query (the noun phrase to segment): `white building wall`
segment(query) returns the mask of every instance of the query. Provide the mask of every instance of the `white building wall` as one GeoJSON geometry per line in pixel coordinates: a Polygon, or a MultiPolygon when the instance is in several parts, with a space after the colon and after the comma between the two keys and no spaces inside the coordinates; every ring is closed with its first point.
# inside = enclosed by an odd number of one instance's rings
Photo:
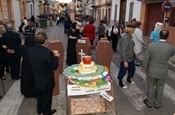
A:
{"type": "Polygon", "coordinates": [[[35,0],[34,11],[34,16],[37,17],[35,16],[40,15],[39,12],[39,2],[35,0]]]}
{"type": "Polygon", "coordinates": [[[116,21],[119,21],[120,7],[120,1],[122,0],[112,0],[111,13],[111,19],[110,17],[111,21],[110,19],[110,25],[113,25],[114,24],[115,14],[115,7],[117,4],[117,10],[116,21]]]}
{"type": "Polygon", "coordinates": [[[15,30],[18,31],[19,29],[20,24],[21,26],[21,20],[20,7],[20,2],[16,0],[13,0],[13,8],[14,14],[15,26],[15,30]]]}
{"type": "Polygon", "coordinates": [[[38,14],[39,16],[39,6],[38,8],[39,2],[37,1],[33,1],[36,3],[31,2],[31,3],[27,3],[27,5],[28,17],[26,18],[31,18],[31,17],[33,14],[35,18],[38,14]],[[31,11],[31,5],[32,3],[32,14],[31,11]]]}
{"type": "Polygon", "coordinates": [[[129,18],[130,3],[133,2],[134,3],[133,10],[133,14],[132,19],[135,18],[136,18],[136,20],[140,21],[140,15],[141,11],[140,13],[141,9],[141,2],[140,2],[136,0],[127,0],[127,5],[126,10],[125,21],[128,22],[130,21],[129,18]]]}

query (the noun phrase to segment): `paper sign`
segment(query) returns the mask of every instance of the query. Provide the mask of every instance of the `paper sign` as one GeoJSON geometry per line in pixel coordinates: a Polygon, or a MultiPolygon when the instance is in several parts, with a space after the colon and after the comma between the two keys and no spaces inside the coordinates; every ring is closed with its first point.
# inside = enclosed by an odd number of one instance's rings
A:
{"type": "Polygon", "coordinates": [[[111,102],[113,99],[113,97],[108,93],[104,91],[103,90],[100,94],[102,97],[111,102]]]}
{"type": "Polygon", "coordinates": [[[84,43],[85,45],[86,41],[87,40],[78,39],[78,43],[84,43]]]}
{"type": "Polygon", "coordinates": [[[90,94],[99,93],[103,91],[107,91],[111,90],[111,84],[109,81],[108,84],[104,85],[99,88],[95,87],[96,88],[87,87],[83,87],[75,85],[67,85],[67,92],[68,96],[84,95],[90,94]]]}

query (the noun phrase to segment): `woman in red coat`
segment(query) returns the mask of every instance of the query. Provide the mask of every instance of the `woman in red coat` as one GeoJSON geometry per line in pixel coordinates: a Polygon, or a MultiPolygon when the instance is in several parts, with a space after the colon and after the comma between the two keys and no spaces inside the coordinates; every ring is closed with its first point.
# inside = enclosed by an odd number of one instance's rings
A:
{"type": "Polygon", "coordinates": [[[84,37],[88,37],[90,40],[92,46],[93,46],[93,42],[95,38],[95,26],[93,25],[94,21],[91,17],[89,20],[89,24],[87,24],[84,26],[83,33],[84,37]]]}

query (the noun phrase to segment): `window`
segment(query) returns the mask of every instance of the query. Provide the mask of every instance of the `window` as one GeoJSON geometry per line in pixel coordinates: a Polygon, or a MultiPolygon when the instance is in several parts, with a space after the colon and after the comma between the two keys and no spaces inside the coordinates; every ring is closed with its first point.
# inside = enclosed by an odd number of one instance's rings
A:
{"type": "Polygon", "coordinates": [[[117,20],[117,3],[115,6],[115,11],[114,18],[114,22],[118,21],[117,20]]]}
{"type": "Polygon", "coordinates": [[[133,13],[134,3],[132,1],[130,4],[129,17],[129,21],[131,21],[133,17],[133,13]]]}

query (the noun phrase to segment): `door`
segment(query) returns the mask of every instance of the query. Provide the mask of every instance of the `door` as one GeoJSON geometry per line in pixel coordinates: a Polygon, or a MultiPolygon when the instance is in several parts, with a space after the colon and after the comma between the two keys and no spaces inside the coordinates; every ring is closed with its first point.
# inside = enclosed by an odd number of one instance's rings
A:
{"type": "Polygon", "coordinates": [[[15,30],[17,31],[20,29],[18,28],[21,24],[21,20],[20,7],[20,1],[18,0],[13,0],[13,8],[14,14],[15,26],[15,30]]]}
{"type": "Polygon", "coordinates": [[[121,0],[120,5],[120,16],[119,20],[124,20],[125,22],[126,9],[126,0],[121,0]]]}
{"type": "Polygon", "coordinates": [[[162,12],[161,7],[162,3],[155,3],[153,4],[149,4],[148,9],[147,24],[146,31],[146,35],[148,35],[148,37],[153,29],[154,29],[156,21],[157,22],[162,22],[163,24],[164,15],[163,10],[162,12]]]}

